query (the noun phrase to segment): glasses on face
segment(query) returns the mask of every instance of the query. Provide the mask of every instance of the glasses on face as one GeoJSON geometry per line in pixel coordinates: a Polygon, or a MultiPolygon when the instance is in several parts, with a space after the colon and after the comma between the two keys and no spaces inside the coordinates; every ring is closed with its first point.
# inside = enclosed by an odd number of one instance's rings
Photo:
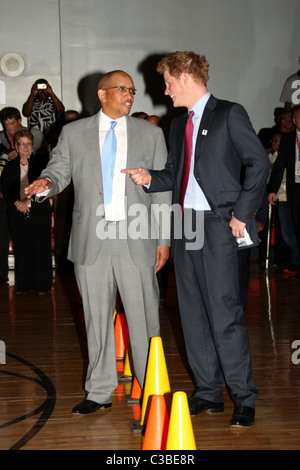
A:
{"type": "Polygon", "coordinates": [[[34,145],[31,143],[17,143],[17,146],[22,147],[31,147],[34,145]]]}
{"type": "Polygon", "coordinates": [[[103,88],[103,90],[116,89],[122,93],[124,95],[128,92],[133,96],[135,95],[137,90],[134,88],[130,88],[123,86],[112,86],[114,87],[103,88]]]}

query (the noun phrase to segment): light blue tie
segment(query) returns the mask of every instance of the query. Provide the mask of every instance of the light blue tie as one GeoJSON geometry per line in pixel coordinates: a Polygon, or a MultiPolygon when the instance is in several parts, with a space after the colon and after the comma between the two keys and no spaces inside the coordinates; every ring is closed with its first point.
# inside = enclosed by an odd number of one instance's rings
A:
{"type": "Polygon", "coordinates": [[[107,131],[103,145],[101,156],[102,179],[103,183],[104,201],[105,206],[111,202],[112,198],[112,192],[113,176],[114,168],[116,157],[117,146],[117,142],[115,134],[115,127],[118,123],[115,121],[111,121],[111,128],[107,131]]]}

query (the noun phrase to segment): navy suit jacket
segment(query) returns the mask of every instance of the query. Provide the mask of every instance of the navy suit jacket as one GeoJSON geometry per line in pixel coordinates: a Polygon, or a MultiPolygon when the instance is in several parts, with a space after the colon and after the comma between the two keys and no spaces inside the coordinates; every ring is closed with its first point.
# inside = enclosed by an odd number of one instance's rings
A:
{"type": "MultiPolygon", "coordinates": [[[[270,163],[266,153],[252,126],[246,111],[241,105],[218,99],[211,95],[205,108],[200,125],[196,144],[195,155],[194,175],[212,209],[226,224],[227,229],[231,231],[229,224],[233,212],[237,219],[245,223],[250,236],[255,244],[259,243],[255,215],[261,203],[270,169],[270,163]],[[245,165],[245,176],[242,185],[240,178],[242,165],[245,165]]],[[[188,114],[186,112],[174,119],[171,125],[169,143],[169,154],[165,169],[161,171],[151,171],[152,178],[150,191],[165,191],[173,189],[173,204],[179,204],[179,200],[184,162],[184,132],[188,114]]]]}

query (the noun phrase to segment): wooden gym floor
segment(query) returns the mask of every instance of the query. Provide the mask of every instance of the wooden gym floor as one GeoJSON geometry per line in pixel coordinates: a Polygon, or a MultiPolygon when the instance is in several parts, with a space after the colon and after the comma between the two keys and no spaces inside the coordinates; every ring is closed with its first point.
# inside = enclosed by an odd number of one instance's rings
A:
{"type": "MultiPolygon", "coordinates": [[[[56,274],[52,293],[48,295],[16,295],[14,284],[14,273],[12,269],[9,284],[0,288],[0,344],[2,348],[0,370],[0,450],[20,449],[25,450],[141,450],[142,434],[133,432],[129,422],[140,419],[140,406],[129,405],[125,397],[131,393],[131,382],[120,382],[113,396],[113,406],[108,410],[101,410],[90,416],[71,415],[71,409],[85,397],[82,386],[86,360],[86,350],[81,305],[72,273],[56,274]],[[3,359],[4,344],[6,348],[6,360],[3,359]]],[[[300,322],[300,281],[288,279],[288,275],[275,271],[271,265],[268,275],[260,270],[256,262],[252,262],[248,307],[246,319],[249,330],[256,384],[260,395],[257,401],[255,426],[248,428],[233,428],[229,426],[233,406],[225,390],[225,413],[216,415],[202,414],[192,418],[192,422],[197,450],[300,450],[300,362],[300,322]]],[[[171,271],[166,305],[160,308],[161,334],[171,388],[171,392],[184,391],[189,396],[193,390],[193,385],[187,369],[178,312],[175,281],[171,271]]]]}

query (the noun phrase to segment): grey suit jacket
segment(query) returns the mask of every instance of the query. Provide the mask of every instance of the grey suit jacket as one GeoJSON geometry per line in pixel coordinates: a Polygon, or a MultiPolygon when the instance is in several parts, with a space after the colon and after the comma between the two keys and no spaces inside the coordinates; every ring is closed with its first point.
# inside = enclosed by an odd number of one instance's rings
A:
{"type": "MultiPolygon", "coordinates": [[[[103,194],[100,155],[99,140],[99,113],[91,117],[79,120],[64,126],[57,145],[53,151],[51,159],[46,169],[42,172],[41,177],[50,179],[52,183],[52,188],[48,195],[50,197],[62,191],[72,180],[74,188],[74,202],[68,258],[75,263],[83,265],[89,265],[94,263],[98,256],[103,242],[97,235],[97,224],[103,222],[103,194]]],[[[170,246],[170,232],[165,229],[168,225],[161,226],[151,212],[151,208],[156,204],[171,204],[171,193],[146,194],[141,187],[134,184],[126,174],[125,195],[127,199],[127,223],[128,227],[139,225],[143,232],[140,237],[134,239],[128,236],[128,244],[133,261],[137,266],[154,266],[156,262],[156,246],[170,246]]],[[[127,168],[145,167],[158,170],[164,167],[167,157],[166,143],[161,129],[141,119],[126,117],[128,142],[127,153],[127,168]]]]}

